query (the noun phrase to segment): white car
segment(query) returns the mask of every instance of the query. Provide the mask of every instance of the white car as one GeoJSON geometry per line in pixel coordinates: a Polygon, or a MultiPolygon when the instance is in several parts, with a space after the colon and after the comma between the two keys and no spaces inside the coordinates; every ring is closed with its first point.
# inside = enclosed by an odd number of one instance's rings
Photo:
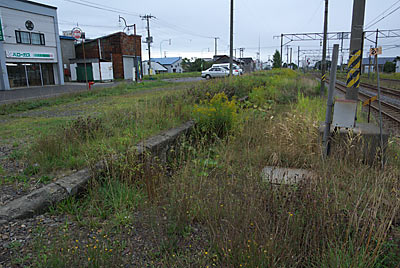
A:
{"type": "Polygon", "coordinates": [[[209,79],[214,78],[221,77],[225,77],[229,76],[229,69],[227,69],[223,67],[212,67],[204,71],[203,70],[201,75],[202,77],[203,78],[209,79]]]}
{"type": "MultiPolygon", "coordinates": [[[[242,75],[243,73],[243,71],[238,65],[234,64],[233,65],[233,75],[242,75]]],[[[228,69],[229,71],[229,65],[231,64],[227,63],[222,63],[224,64],[213,64],[212,67],[223,67],[228,69]]]]}

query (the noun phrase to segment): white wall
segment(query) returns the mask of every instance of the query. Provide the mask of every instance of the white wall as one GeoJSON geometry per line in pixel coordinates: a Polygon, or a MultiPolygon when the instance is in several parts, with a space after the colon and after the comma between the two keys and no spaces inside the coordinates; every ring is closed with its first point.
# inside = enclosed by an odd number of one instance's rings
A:
{"type": "MultiPolygon", "coordinates": [[[[112,62],[101,62],[101,75],[102,81],[109,80],[113,80],[113,73],[112,62]]],[[[100,81],[99,63],[92,63],[93,77],[95,81],[100,81]]],[[[72,77],[72,72],[71,75],[72,77]]]]}
{"type": "Polygon", "coordinates": [[[169,73],[173,73],[173,69],[176,69],[176,73],[181,73],[183,72],[182,63],[182,59],[180,59],[180,60],[170,65],[166,65],[166,69],[167,68],[169,73]]]}
{"type": "MultiPolygon", "coordinates": [[[[153,62],[152,60],[151,65],[154,75],[154,72],[169,72],[167,68],[166,68],[162,65],[157,62],[153,62]]],[[[148,75],[148,61],[144,61],[142,64],[143,71],[143,75],[148,75]]]]}
{"type": "Polygon", "coordinates": [[[113,75],[113,71],[112,62],[102,62],[101,65],[102,79],[105,80],[112,80],[114,79],[113,75]]]}
{"type": "Polygon", "coordinates": [[[76,70],[77,64],[75,63],[71,64],[70,64],[71,80],[72,81],[77,81],[77,74],[76,70]]]}
{"type": "Polygon", "coordinates": [[[6,58],[6,62],[46,62],[53,63],[57,62],[57,50],[56,35],[54,25],[54,18],[50,16],[36,14],[19,10],[12,9],[4,7],[0,7],[0,15],[2,19],[3,30],[5,38],[4,43],[4,51],[28,52],[51,53],[54,55],[54,59],[32,59],[6,58]],[[45,45],[34,45],[16,44],[15,30],[39,33],[43,33],[45,36],[45,45]],[[27,20],[33,21],[34,28],[32,31],[28,31],[24,25],[27,20]]]}

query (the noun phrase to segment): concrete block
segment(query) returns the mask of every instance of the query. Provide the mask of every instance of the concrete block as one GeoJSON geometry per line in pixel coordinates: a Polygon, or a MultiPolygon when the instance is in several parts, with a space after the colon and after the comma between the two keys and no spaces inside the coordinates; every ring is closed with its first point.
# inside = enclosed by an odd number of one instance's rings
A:
{"type": "Polygon", "coordinates": [[[283,168],[271,166],[266,166],[262,171],[262,179],[267,182],[274,184],[294,185],[304,180],[312,178],[312,177],[316,175],[311,171],[306,170],[302,169],[287,168],[283,168]]]}
{"type": "Polygon", "coordinates": [[[34,191],[27,195],[12,201],[1,208],[0,209],[0,220],[8,220],[26,218],[31,216],[38,212],[42,211],[49,206],[66,198],[68,194],[65,189],[55,183],[52,183],[34,191]]]}
{"type": "MultiPolygon", "coordinates": [[[[379,160],[378,153],[380,150],[380,131],[379,127],[371,123],[357,123],[355,128],[345,129],[347,128],[331,128],[331,141],[330,150],[331,154],[347,156],[351,155],[359,159],[361,158],[365,163],[372,164],[379,160]]],[[[383,131],[383,136],[384,152],[385,152],[388,144],[389,134],[385,131],[383,131]]],[[[321,143],[324,130],[324,123],[322,123],[319,128],[321,143]]]]}

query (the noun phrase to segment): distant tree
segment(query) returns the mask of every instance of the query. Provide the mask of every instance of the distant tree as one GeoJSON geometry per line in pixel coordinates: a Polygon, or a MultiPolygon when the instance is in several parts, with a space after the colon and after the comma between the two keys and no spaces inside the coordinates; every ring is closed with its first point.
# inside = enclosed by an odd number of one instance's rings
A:
{"type": "Polygon", "coordinates": [[[390,73],[395,72],[396,68],[396,67],[395,63],[389,61],[385,63],[384,66],[383,71],[387,73],[390,73]]]}
{"type": "Polygon", "coordinates": [[[213,62],[207,62],[202,59],[200,59],[198,58],[193,61],[188,60],[190,59],[184,58],[182,64],[182,66],[185,72],[199,72],[203,70],[205,70],[211,67],[212,63],[213,62]]]}
{"type": "Polygon", "coordinates": [[[298,69],[298,67],[295,63],[291,63],[290,62],[289,67],[294,70],[298,69]]]}
{"type": "MultiPolygon", "coordinates": [[[[320,61],[319,61],[315,63],[315,68],[319,70],[321,70],[322,66],[322,62],[320,61]]],[[[331,67],[331,62],[330,60],[326,60],[326,65],[328,71],[331,67]]]]}
{"type": "Polygon", "coordinates": [[[189,59],[187,58],[183,58],[182,61],[182,67],[185,72],[189,71],[190,67],[191,64],[189,59]]]}
{"type": "Polygon", "coordinates": [[[273,56],[273,66],[271,67],[276,68],[281,68],[282,66],[281,56],[279,51],[277,50],[276,50],[273,56]]]}

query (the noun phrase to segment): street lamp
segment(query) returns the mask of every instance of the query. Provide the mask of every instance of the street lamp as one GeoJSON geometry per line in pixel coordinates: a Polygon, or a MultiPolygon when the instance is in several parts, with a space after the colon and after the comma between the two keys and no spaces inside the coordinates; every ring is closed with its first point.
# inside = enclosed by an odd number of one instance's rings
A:
{"type": "MultiPolygon", "coordinates": [[[[124,33],[126,28],[128,29],[128,34],[130,29],[131,28],[136,26],[135,24],[129,25],[127,23],[125,19],[124,17],[123,19],[123,17],[119,15],[119,23],[121,23],[121,20],[124,22],[125,26],[123,30],[124,33]]],[[[136,34],[136,29],[135,31],[135,36],[136,34]]]]}
{"type": "Polygon", "coordinates": [[[171,39],[167,39],[169,40],[162,40],[160,43],[160,58],[162,58],[162,43],[168,41],[170,46],[171,44],[171,39]]]}

